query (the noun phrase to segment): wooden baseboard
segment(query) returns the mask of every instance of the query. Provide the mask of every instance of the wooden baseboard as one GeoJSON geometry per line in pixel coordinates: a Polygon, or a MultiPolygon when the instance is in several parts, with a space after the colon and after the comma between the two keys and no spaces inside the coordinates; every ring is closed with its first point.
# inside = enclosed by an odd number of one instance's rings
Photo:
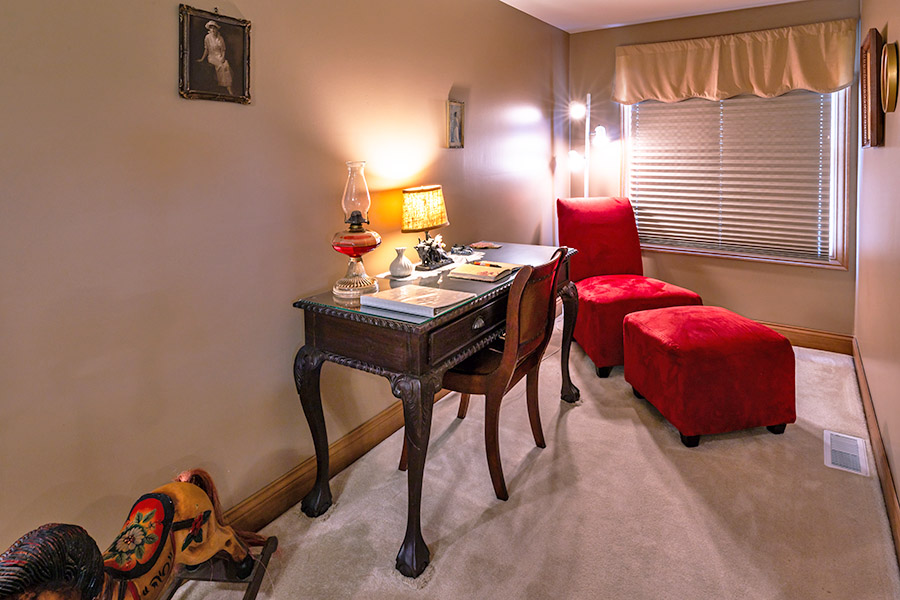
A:
{"type": "MultiPolygon", "coordinates": [[[[257,531],[298,503],[312,489],[316,475],[316,459],[312,456],[278,479],[232,508],[226,511],[225,520],[239,530],[257,531]]],[[[333,477],[403,426],[402,404],[398,401],[329,446],[330,475],[333,477]]],[[[443,390],[435,396],[435,401],[445,396],[448,392],[443,390]]],[[[397,456],[399,462],[400,452],[399,447],[397,456]]]]}
{"type": "Polygon", "coordinates": [[[789,339],[792,345],[849,355],[853,355],[853,336],[800,327],[766,322],[760,322],[789,339]]]}
{"type": "Polygon", "coordinates": [[[878,424],[857,340],[853,339],[852,352],[869,435],[877,471],[880,481],[887,514],[898,561],[900,565],[900,504],[894,483],[883,440],[878,424]]]}

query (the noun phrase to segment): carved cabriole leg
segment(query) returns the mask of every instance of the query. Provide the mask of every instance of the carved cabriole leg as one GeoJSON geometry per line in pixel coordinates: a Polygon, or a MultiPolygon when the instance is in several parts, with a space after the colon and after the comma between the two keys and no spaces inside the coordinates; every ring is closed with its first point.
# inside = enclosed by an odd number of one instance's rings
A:
{"type": "Polygon", "coordinates": [[[404,438],[402,448],[400,460],[398,466],[398,470],[402,471],[406,471],[408,467],[408,448],[404,433],[404,438]]]}
{"type": "MultiPolygon", "coordinates": [[[[402,471],[406,471],[408,466],[408,449],[406,440],[404,435],[403,448],[402,446],[401,457],[398,466],[398,470],[402,471]]],[[[458,418],[463,419],[465,418],[469,404],[470,394],[461,394],[461,399],[458,411],[458,418]]]]}
{"type": "Polygon", "coordinates": [[[559,291],[563,304],[563,327],[561,349],[561,374],[562,378],[561,399],[569,403],[576,403],[580,397],[580,390],[571,382],[569,368],[569,356],[578,310],[578,293],[574,282],[570,282],[559,291]]]}
{"type": "Polygon", "coordinates": [[[397,556],[396,563],[397,570],[407,577],[418,577],[429,563],[430,553],[421,533],[421,505],[422,485],[425,461],[430,435],[434,393],[439,389],[442,373],[432,373],[419,378],[406,375],[390,375],[392,391],[395,396],[401,399],[403,405],[405,428],[405,442],[408,458],[408,519],[405,537],[397,556]]]}
{"type": "Polygon", "coordinates": [[[303,346],[297,353],[294,366],[295,382],[303,410],[310,428],[316,453],[317,473],[314,488],[302,499],[301,508],[307,516],[316,517],[324,513],[332,505],[332,497],[329,484],[329,458],[328,443],[319,385],[321,369],[324,358],[322,353],[308,346],[303,346]]]}

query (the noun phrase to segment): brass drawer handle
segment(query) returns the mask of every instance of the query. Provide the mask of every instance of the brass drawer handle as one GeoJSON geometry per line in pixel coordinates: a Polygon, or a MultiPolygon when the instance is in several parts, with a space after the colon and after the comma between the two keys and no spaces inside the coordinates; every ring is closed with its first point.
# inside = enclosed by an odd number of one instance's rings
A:
{"type": "Polygon", "coordinates": [[[485,326],[485,322],[483,318],[484,317],[478,316],[472,325],[472,330],[477,330],[485,326]]]}

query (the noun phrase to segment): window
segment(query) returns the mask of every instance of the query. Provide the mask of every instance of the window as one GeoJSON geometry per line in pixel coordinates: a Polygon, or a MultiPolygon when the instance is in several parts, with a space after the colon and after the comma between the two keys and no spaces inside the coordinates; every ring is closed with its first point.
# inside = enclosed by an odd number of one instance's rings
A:
{"type": "Polygon", "coordinates": [[[633,204],[643,247],[753,259],[837,267],[846,266],[845,245],[846,124],[849,87],[831,94],[797,91],[773,98],[741,96],[719,101],[692,98],[678,103],[647,101],[624,107],[626,148],[626,192],[633,204]]]}

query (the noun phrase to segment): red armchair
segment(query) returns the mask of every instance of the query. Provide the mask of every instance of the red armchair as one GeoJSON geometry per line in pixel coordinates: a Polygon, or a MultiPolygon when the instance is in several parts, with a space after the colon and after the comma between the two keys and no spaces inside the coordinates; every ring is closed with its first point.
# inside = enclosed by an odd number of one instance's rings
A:
{"type": "Polygon", "coordinates": [[[640,245],[633,211],[628,198],[597,198],[557,199],[557,210],[560,245],[576,248],[579,252],[570,259],[570,277],[577,289],[579,301],[574,338],[593,362],[599,377],[607,377],[613,366],[624,364],[623,335],[623,320],[626,315],[637,311],[683,305],[702,305],[700,295],[689,290],[643,275],[640,245]]]}

